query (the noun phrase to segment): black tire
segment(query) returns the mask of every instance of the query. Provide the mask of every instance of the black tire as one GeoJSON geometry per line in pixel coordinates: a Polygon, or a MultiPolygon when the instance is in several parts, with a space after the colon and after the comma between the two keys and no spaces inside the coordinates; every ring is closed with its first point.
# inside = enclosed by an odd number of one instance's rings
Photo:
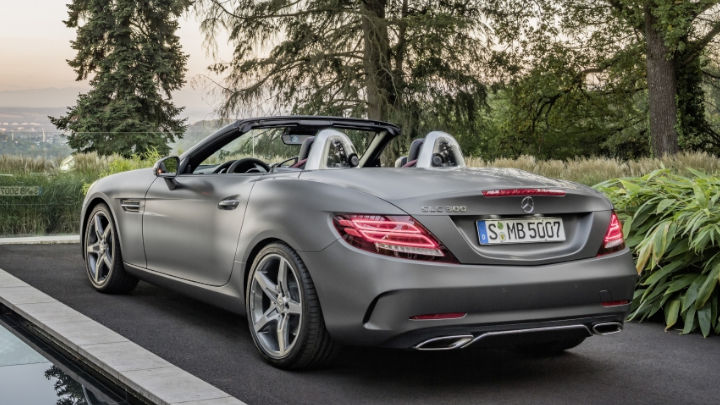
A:
{"type": "MultiPolygon", "coordinates": [[[[334,343],[326,329],[320,305],[312,279],[300,257],[287,245],[280,243],[273,243],[266,246],[256,255],[247,278],[246,292],[245,296],[248,325],[254,344],[265,361],[278,368],[296,370],[301,369],[316,368],[328,365],[336,355],[338,346],[334,343]],[[296,282],[294,292],[300,300],[299,305],[302,309],[301,317],[293,343],[286,354],[272,354],[261,342],[260,332],[255,332],[251,303],[251,299],[262,299],[257,296],[264,296],[263,300],[270,301],[265,294],[256,293],[257,287],[253,289],[253,281],[257,272],[263,271],[267,266],[268,261],[279,257],[284,258],[289,265],[296,282]]],[[[276,320],[275,328],[281,321],[276,320]]],[[[267,313],[261,305],[262,312],[267,313]]],[[[269,329],[273,327],[268,321],[269,329]]],[[[281,284],[275,279],[276,285],[281,284]]]]}
{"type": "Polygon", "coordinates": [[[84,235],[84,257],[86,273],[91,284],[96,290],[105,293],[119,294],[128,293],[134,289],[138,282],[137,278],[127,273],[124,268],[121,250],[116,227],[112,214],[107,205],[101,203],[95,206],[88,217],[84,235]],[[108,232],[106,238],[101,238],[96,231],[96,217],[101,221],[102,229],[108,232]],[[107,254],[108,260],[103,259],[103,254],[107,254]],[[98,250],[94,247],[101,245],[98,250]],[[100,271],[96,278],[96,271],[100,271]]]}
{"type": "Polygon", "coordinates": [[[526,354],[543,356],[544,355],[555,355],[563,353],[564,351],[575,347],[581,344],[587,337],[568,337],[566,338],[562,338],[555,340],[523,344],[515,347],[516,351],[526,354]]]}

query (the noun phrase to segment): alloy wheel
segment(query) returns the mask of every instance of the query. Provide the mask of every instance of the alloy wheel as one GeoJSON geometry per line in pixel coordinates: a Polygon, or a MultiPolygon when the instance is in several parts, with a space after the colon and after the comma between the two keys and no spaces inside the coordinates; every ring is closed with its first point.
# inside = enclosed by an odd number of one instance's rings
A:
{"type": "Polygon", "coordinates": [[[296,344],[303,318],[302,309],[302,299],[296,272],[288,260],[279,254],[269,254],[263,258],[254,271],[250,287],[249,310],[252,329],[258,343],[269,356],[275,358],[281,358],[287,355],[296,344]]]}
{"type": "Polygon", "coordinates": [[[86,257],[90,276],[94,283],[101,286],[108,278],[112,271],[114,262],[115,247],[113,226],[109,218],[102,211],[98,211],[92,218],[86,239],[86,257]]]}

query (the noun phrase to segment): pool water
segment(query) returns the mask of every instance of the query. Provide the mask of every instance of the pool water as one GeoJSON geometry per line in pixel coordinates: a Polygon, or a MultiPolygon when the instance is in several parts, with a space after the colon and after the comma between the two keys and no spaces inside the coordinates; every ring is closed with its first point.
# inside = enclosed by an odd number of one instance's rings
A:
{"type": "Polygon", "coordinates": [[[22,321],[6,314],[0,315],[0,405],[74,405],[113,404],[124,405],[136,402],[125,392],[117,387],[110,387],[102,383],[81,369],[78,365],[71,362],[55,349],[41,340],[31,335],[27,329],[23,327],[22,321]]]}

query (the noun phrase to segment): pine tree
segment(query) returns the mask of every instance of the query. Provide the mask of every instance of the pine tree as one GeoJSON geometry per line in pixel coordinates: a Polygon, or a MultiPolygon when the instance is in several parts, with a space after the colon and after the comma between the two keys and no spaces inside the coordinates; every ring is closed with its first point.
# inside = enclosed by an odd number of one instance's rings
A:
{"type": "Polygon", "coordinates": [[[77,81],[90,79],[91,90],[79,96],[74,106],[68,108],[66,116],[49,118],[58,129],[69,131],[69,145],[78,152],[95,151],[103,155],[118,153],[126,156],[154,149],[164,155],[169,151],[168,143],[182,136],[186,126],[185,120],[178,118],[183,109],[175,106],[171,100],[171,92],[180,89],[185,82],[187,56],[182,51],[176,31],[178,27],[177,19],[190,4],[189,0],[74,0],[68,4],[68,18],[64,23],[69,27],[77,29],[77,36],[71,47],[77,51],[75,58],[67,61],[77,74],[77,81]]]}

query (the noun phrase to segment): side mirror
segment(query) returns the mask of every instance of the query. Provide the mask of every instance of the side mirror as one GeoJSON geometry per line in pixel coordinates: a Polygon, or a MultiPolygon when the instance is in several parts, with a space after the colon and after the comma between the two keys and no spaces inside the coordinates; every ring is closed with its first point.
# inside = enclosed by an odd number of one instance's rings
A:
{"type": "Polygon", "coordinates": [[[173,178],[177,176],[180,163],[180,159],[176,156],[170,156],[162,159],[157,162],[154,166],[153,170],[155,175],[159,177],[168,178],[173,178]]]}

